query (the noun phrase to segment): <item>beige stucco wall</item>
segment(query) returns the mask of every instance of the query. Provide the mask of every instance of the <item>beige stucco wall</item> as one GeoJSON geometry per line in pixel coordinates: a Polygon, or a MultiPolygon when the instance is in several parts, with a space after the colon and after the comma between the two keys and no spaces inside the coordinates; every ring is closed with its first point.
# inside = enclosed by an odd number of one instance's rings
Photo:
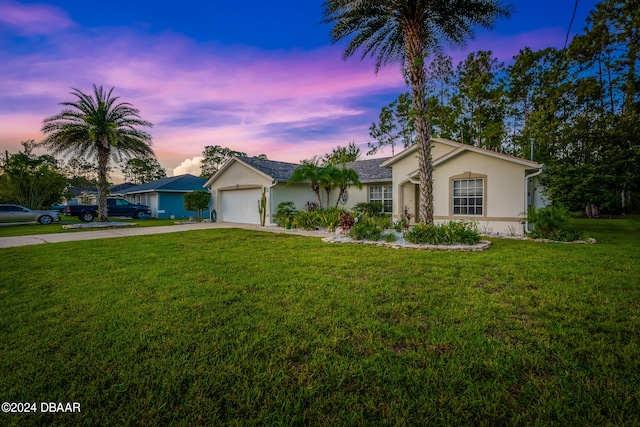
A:
{"type": "MultiPolygon", "coordinates": [[[[267,223],[273,223],[273,218],[277,210],[277,206],[282,202],[292,201],[299,210],[304,209],[308,201],[317,202],[317,197],[309,185],[303,183],[286,186],[286,182],[279,182],[275,183],[264,175],[238,162],[234,162],[217,177],[215,181],[210,184],[212,192],[212,209],[220,210],[218,204],[220,192],[246,188],[267,188],[267,223]]],[[[363,185],[362,189],[352,186],[348,188],[349,197],[346,205],[338,205],[350,211],[358,202],[368,202],[368,186],[386,185],[390,183],[372,183],[363,185]]],[[[335,189],[330,193],[329,206],[334,206],[340,189],[335,189]]],[[[323,206],[327,206],[325,190],[321,190],[323,206]]]]}
{"type": "MultiPolygon", "coordinates": [[[[235,189],[262,188],[272,186],[272,181],[265,176],[238,162],[234,162],[222,173],[216,179],[209,187],[212,194],[212,209],[220,211],[219,201],[221,191],[227,191],[235,189]]],[[[267,206],[269,206],[269,200],[267,200],[267,206]]],[[[267,191],[267,199],[269,195],[267,191]]]]}
{"type": "MultiPolygon", "coordinates": [[[[451,147],[434,141],[432,155],[435,164],[433,176],[434,206],[434,220],[439,223],[451,220],[472,220],[477,222],[481,231],[504,234],[522,234],[523,228],[520,223],[521,215],[524,211],[525,196],[524,181],[527,167],[507,160],[469,151],[465,151],[442,162],[438,162],[439,158],[454,149],[451,147]],[[452,215],[452,177],[466,177],[483,177],[485,181],[485,193],[483,216],[465,215],[452,215]]],[[[418,209],[418,197],[417,186],[409,182],[409,175],[418,169],[417,153],[412,153],[393,164],[393,180],[394,198],[394,218],[399,218],[405,205],[409,207],[409,212],[415,215],[418,209]]]]}

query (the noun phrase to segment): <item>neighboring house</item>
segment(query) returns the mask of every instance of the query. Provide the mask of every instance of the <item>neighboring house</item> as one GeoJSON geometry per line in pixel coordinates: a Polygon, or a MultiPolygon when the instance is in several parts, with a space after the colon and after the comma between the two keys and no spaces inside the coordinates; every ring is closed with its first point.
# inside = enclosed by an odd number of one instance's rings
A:
{"type": "MultiPolygon", "coordinates": [[[[542,171],[542,165],[535,162],[472,146],[440,138],[432,138],[434,218],[435,223],[453,220],[463,220],[476,221],[481,232],[522,235],[524,230],[522,224],[523,216],[529,206],[541,207],[548,204],[542,195],[542,189],[538,177],[542,171]]],[[[418,223],[420,219],[415,217],[419,210],[419,179],[417,146],[412,146],[384,162],[380,166],[392,168],[393,174],[392,186],[394,190],[393,217],[398,218],[406,208],[418,223]]]]}
{"type": "Polygon", "coordinates": [[[113,194],[121,196],[133,203],[147,205],[151,210],[151,217],[160,219],[188,218],[197,214],[184,209],[184,196],[186,193],[198,190],[202,190],[206,179],[188,174],[176,176],[164,178],[151,182],[128,188],[113,194]]]}
{"type": "MultiPolygon", "coordinates": [[[[279,203],[293,201],[298,209],[304,209],[307,202],[316,202],[317,198],[307,183],[300,183],[287,186],[287,182],[299,164],[244,157],[233,157],[222,166],[218,172],[206,182],[205,186],[212,192],[213,207],[217,213],[217,221],[259,224],[258,202],[261,198],[263,189],[266,189],[267,203],[267,222],[272,223],[279,203]]],[[[348,196],[343,199],[341,206],[349,210],[358,203],[369,201],[369,195],[373,196],[371,201],[386,201],[387,188],[391,185],[391,169],[380,168],[380,163],[387,159],[374,159],[347,163],[347,166],[357,171],[364,188],[360,191],[353,185],[348,190],[348,196]]],[[[335,206],[338,193],[337,188],[331,194],[328,206],[335,206]]],[[[327,206],[326,193],[321,188],[322,206],[327,206]]]]}
{"type": "MultiPolygon", "coordinates": [[[[435,137],[432,143],[434,206],[434,221],[439,222],[450,220],[475,220],[482,232],[508,234],[523,234],[521,221],[528,206],[544,206],[546,202],[542,196],[538,176],[542,170],[542,165],[535,162],[435,137]]],[[[259,224],[258,203],[264,188],[267,196],[267,222],[271,224],[279,202],[293,201],[298,209],[304,209],[306,202],[317,200],[308,183],[285,185],[299,164],[243,157],[233,157],[204,185],[212,192],[212,208],[217,210],[217,221],[259,224]]],[[[420,221],[416,217],[419,202],[417,146],[412,146],[393,157],[352,162],[346,164],[357,171],[364,186],[361,190],[352,185],[348,190],[348,197],[341,206],[350,210],[359,202],[379,202],[383,204],[383,211],[391,213],[396,220],[407,210],[413,216],[412,223],[420,221]]],[[[328,206],[335,206],[338,189],[331,193],[328,206]]],[[[323,205],[327,206],[326,196],[321,188],[323,205]]]]}

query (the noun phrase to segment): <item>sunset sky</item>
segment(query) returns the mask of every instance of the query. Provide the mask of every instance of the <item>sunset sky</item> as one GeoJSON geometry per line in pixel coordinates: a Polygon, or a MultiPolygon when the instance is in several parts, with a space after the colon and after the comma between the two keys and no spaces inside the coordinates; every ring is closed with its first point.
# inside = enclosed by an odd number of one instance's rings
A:
{"type": "MultiPolygon", "coordinates": [[[[93,84],[116,88],[113,93],[140,110],[142,118],[152,122],[153,149],[168,175],[199,172],[199,158],[205,145],[221,145],[253,155],[266,154],[269,159],[294,162],[328,152],[334,147],[354,141],[364,152],[370,139],[368,129],[382,108],[406,89],[399,65],[389,65],[376,75],[371,60],[360,61],[358,56],[343,62],[342,53],[346,43],[331,44],[328,25],[322,24],[322,0],[296,0],[224,2],[211,0],[82,2],[75,0],[62,0],[53,2],[0,0],[0,150],[16,153],[22,140],[42,140],[41,120],[62,110],[59,102],[72,101],[71,87],[90,93],[93,84]]],[[[456,64],[474,50],[492,50],[495,56],[506,63],[526,45],[535,50],[551,46],[563,47],[576,1],[572,0],[513,1],[516,10],[511,20],[499,22],[494,31],[479,31],[465,49],[447,50],[456,64]]],[[[582,32],[588,12],[595,7],[596,0],[580,0],[570,35],[582,32]]]]}

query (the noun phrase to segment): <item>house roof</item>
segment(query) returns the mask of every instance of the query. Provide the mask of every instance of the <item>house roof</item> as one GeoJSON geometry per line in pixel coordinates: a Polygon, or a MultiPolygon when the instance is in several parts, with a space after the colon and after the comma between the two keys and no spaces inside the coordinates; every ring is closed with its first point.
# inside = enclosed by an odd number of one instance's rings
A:
{"type": "MultiPolygon", "coordinates": [[[[233,163],[238,162],[243,164],[272,180],[284,182],[288,181],[293,174],[294,170],[300,166],[300,164],[261,159],[249,157],[234,156],[227,162],[206,182],[205,186],[209,186],[219,176],[233,163]]],[[[367,182],[392,181],[392,173],[391,169],[379,166],[389,158],[380,158],[376,159],[364,160],[346,163],[346,166],[355,170],[358,174],[361,182],[367,182]]]]}
{"type": "MultiPolygon", "coordinates": [[[[466,151],[474,152],[480,154],[504,160],[522,165],[532,169],[538,169],[542,167],[540,163],[505,154],[498,152],[477,147],[441,138],[432,138],[433,141],[455,148],[454,149],[437,159],[433,159],[434,166],[460,154],[466,151]]],[[[396,155],[383,162],[382,167],[389,167],[396,162],[417,151],[417,144],[415,144],[396,155]]]]}
{"type": "Polygon", "coordinates": [[[237,157],[237,159],[278,181],[287,181],[292,176],[293,172],[300,164],[291,163],[248,157],[237,157]]]}
{"type": "Polygon", "coordinates": [[[385,158],[370,159],[346,163],[346,166],[355,170],[358,174],[360,182],[367,183],[365,182],[388,181],[392,181],[392,168],[382,167],[381,164],[390,158],[388,157],[385,158]]]}
{"type": "Polygon", "coordinates": [[[129,188],[118,192],[118,194],[128,194],[152,192],[188,192],[198,190],[202,190],[206,179],[189,174],[180,175],[172,177],[168,177],[129,188]]]}

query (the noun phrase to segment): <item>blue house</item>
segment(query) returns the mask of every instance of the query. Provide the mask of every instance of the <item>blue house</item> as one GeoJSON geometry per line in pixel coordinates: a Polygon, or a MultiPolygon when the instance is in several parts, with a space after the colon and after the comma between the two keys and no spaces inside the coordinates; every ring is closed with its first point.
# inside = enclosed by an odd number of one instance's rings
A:
{"type": "Polygon", "coordinates": [[[122,196],[132,203],[143,204],[149,206],[151,210],[151,217],[160,219],[179,219],[188,218],[197,214],[184,209],[184,196],[186,193],[198,190],[205,190],[203,186],[207,179],[188,174],[178,176],[163,178],[155,181],[132,187],[114,193],[114,195],[118,195],[122,196]]]}

